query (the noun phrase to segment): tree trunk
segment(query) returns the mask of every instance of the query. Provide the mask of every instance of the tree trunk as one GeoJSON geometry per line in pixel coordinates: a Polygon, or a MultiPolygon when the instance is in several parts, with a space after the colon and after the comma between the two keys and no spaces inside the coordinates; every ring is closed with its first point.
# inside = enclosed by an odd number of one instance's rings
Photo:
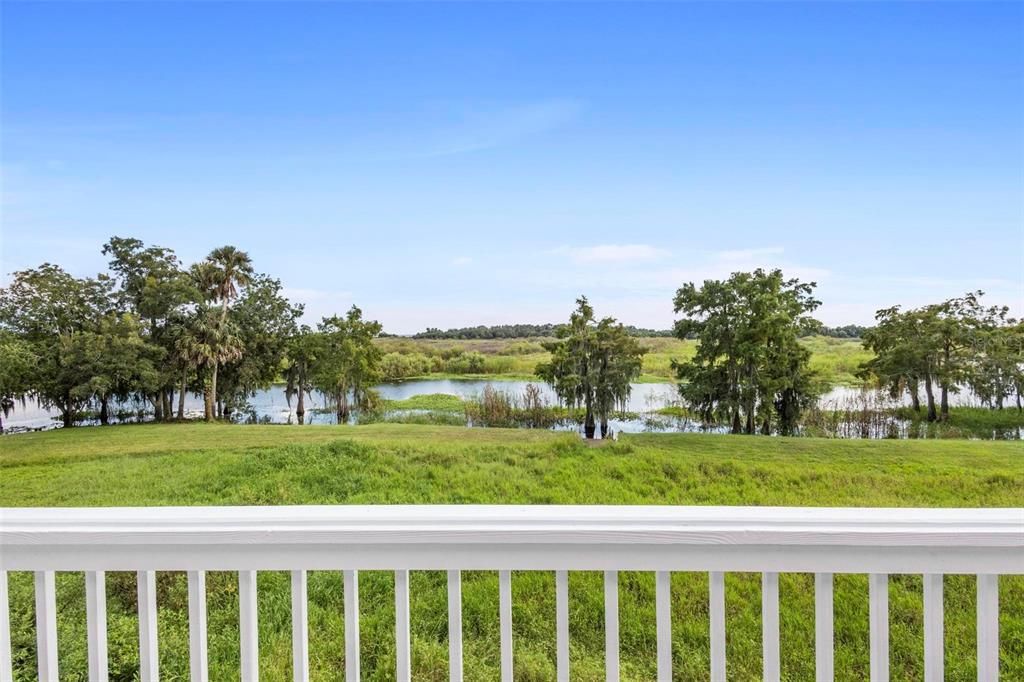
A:
{"type": "Polygon", "coordinates": [[[73,404],[69,391],[64,396],[64,400],[63,405],[58,405],[58,407],[61,411],[63,424],[64,428],[70,428],[74,426],[73,404]]]}
{"type": "Polygon", "coordinates": [[[588,398],[585,403],[585,419],[584,428],[585,438],[590,439],[594,438],[596,430],[596,425],[591,402],[588,398]]]}
{"type": "Polygon", "coordinates": [[[948,420],[949,414],[949,401],[948,397],[949,393],[949,386],[947,382],[943,382],[940,384],[941,392],[941,401],[940,410],[941,420],[944,421],[948,420]]]}
{"type": "Polygon", "coordinates": [[[208,380],[204,382],[204,419],[208,422],[214,420],[214,413],[213,396],[210,381],[208,380]]]}
{"type": "Polygon", "coordinates": [[[150,400],[153,405],[154,411],[154,417],[155,421],[162,421],[163,417],[162,405],[159,393],[154,396],[150,396],[150,400]]]}
{"type": "Polygon", "coordinates": [[[609,425],[608,421],[607,416],[602,416],[600,422],[601,439],[606,439],[609,434],[609,425]]]}
{"type": "Polygon", "coordinates": [[[184,409],[187,386],[187,369],[182,374],[181,382],[178,399],[178,406],[177,419],[181,421],[184,417],[184,409]]]}
{"type": "Polygon", "coordinates": [[[103,396],[100,400],[100,410],[99,417],[101,425],[109,425],[109,412],[108,403],[109,401],[107,396],[103,396]]]}
{"type": "Polygon", "coordinates": [[[217,387],[218,371],[219,367],[217,362],[214,361],[212,371],[211,394],[211,415],[216,404],[217,398],[217,387]]]}
{"type": "Polygon", "coordinates": [[[910,377],[908,381],[908,388],[911,398],[912,408],[915,413],[920,413],[921,409],[919,390],[919,381],[917,377],[910,377]]]}
{"type": "Polygon", "coordinates": [[[927,373],[924,378],[924,383],[927,401],[927,419],[929,422],[933,422],[937,420],[937,414],[930,373],[927,373]]]}
{"type": "Polygon", "coordinates": [[[350,410],[348,401],[347,390],[336,393],[337,417],[338,424],[346,424],[349,418],[350,410]]]}
{"type": "Polygon", "coordinates": [[[299,424],[303,424],[305,411],[304,402],[304,389],[300,386],[298,390],[296,414],[299,424]]]}
{"type": "Polygon", "coordinates": [[[742,434],[742,426],[739,407],[737,406],[733,414],[733,418],[731,430],[732,434],[742,434]]]}

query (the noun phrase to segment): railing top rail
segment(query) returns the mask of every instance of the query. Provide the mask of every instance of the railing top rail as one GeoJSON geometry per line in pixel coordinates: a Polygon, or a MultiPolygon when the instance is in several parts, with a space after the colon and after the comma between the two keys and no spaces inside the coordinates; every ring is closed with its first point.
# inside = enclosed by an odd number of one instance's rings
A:
{"type": "Polygon", "coordinates": [[[563,542],[594,542],[596,532],[618,542],[706,544],[865,544],[892,543],[921,545],[974,544],[1024,547],[1024,508],[973,509],[667,506],[372,505],[341,506],[279,506],[92,508],[0,508],[0,544],[31,544],[59,537],[65,542],[116,542],[120,537],[135,542],[145,537],[190,536],[190,542],[212,541],[234,543],[286,544],[314,539],[353,542],[443,542],[447,537],[462,544],[477,539],[482,543],[563,542]]]}
{"type": "Polygon", "coordinates": [[[825,570],[824,566],[867,567],[924,566],[940,555],[948,560],[944,569],[990,564],[994,570],[1024,571],[1024,508],[984,509],[605,506],[487,506],[465,505],[379,506],[68,508],[0,508],[0,567],[11,569],[42,565],[61,570],[79,560],[89,560],[80,570],[92,567],[138,566],[149,560],[166,570],[200,561],[205,567],[284,566],[300,563],[305,567],[349,565],[416,568],[475,567],[610,567],[707,566],[707,570],[738,570],[768,562],[782,570],[825,570]]]}

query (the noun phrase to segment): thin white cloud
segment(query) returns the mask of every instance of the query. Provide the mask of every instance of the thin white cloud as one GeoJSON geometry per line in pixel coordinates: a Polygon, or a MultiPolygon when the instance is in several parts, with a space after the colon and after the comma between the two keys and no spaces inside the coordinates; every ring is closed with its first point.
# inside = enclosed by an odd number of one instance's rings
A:
{"type": "Polygon", "coordinates": [[[458,267],[462,267],[470,264],[474,261],[471,257],[465,256],[460,256],[455,258],[451,261],[454,266],[458,267]]]}
{"type": "Polygon", "coordinates": [[[411,154],[413,158],[432,158],[479,151],[506,145],[564,126],[578,117],[583,107],[581,102],[573,99],[556,98],[502,107],[484,107],[462,108],[457,115],[458,121],[433,133],[422,151],[411,154]]]}
{"type": "Polygon", "coordinates": [[[575,264],[590,264],[594,263],[613,264],[645,263],[660,260],[671,255],[669,251],[664,249],[645,244],[604,244],[595,246],[577,247],[562,246],[552,250],[548,253],[559,255],[567,255],[575,264]]]}

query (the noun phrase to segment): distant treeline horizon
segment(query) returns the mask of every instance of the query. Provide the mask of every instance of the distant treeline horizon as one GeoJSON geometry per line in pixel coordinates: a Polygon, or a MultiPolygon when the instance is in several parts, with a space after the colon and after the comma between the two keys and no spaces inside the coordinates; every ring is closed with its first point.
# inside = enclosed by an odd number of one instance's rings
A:
{"type": "MultiPolygon", "coordinates": [[[[452,328],[445,330],[429,326],[425,331],[410,335],[414,339],[459,340],[528,338],[549,338],[554,336],[560,324],[550,323],[546,324],[529,324],[481,325],[470,327],[452,328]]],[[[871,327],[851,324],[837,327],[820,326],[813,334],[836,338],[859,338],[871,327]]],[[[673,337],[677,334],[671,329],[659,330],[625,325],[627,335],[635,337],[673,337]]],[[[385,336],[405,336],[403,335],[381,334],[385,336]]]]}

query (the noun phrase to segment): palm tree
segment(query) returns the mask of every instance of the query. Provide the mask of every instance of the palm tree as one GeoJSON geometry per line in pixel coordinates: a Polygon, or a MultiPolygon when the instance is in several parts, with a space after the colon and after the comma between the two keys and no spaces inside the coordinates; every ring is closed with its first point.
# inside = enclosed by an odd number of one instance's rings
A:
{"type": "Polygon", "coordinates": [[[215,267],[213,285],[213,298],[220,301],[222,305],[221,316],[223,320],[226,316],[229,301],[238,297],[239,289],[249,284],[254,273],[251,260],[247,253],[229,245],[217,248],[210,252],[206,261],[215,267]]]}
{"type": "MultiPolygon", "coordinates": [[[[238,297],[240,288],[247,286],[250,282],[254,272],[249,255],[233,246],[228,245],[212,250],[204,262],[197,264],[193,267],[193,276],[198,286],[206,295],[209,300],[221,302],[220,324],[222,327],[226,324],[229,302],[238,297]]],[[[219,365],[241,356],[240,348],[238,354],[223,360],[214,359],[212,366],[211,393],[215,404],[217,399],[217,382],[219,365]]]]}
{"type": "MultiPolygon", "coordinates": [[[[199,311],[176,341],[174,349],[185,369],[182,387],[184,392],[187,368],[193,368],[199,373],[208,367],[212,370],[209,378],[204,383],[204,417],[208,422],[214,419],[214,408],[216,397],[216,374],[218,365],[238,359],[242,354],[242,343],[232,332],[228,324],[212,314],[212,310],[207,309],[199,311]]],[[[179,402],[179,417],[182,417],[183,402],[179,402]]]]}

